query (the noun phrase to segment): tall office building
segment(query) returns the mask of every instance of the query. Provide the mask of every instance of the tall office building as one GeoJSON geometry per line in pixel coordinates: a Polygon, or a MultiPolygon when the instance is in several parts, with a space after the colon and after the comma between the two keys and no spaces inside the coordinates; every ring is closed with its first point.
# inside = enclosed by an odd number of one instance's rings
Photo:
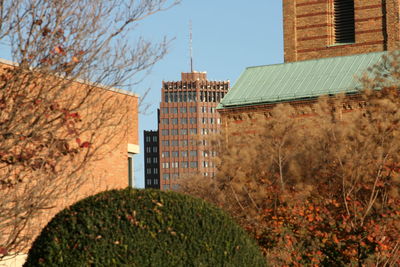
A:
{"type": "MultiPolygon", "coordinates": [[[[216,110],[217,105],[228,91],[230,86],[229,81],[209,81],[205,72],[193,72],[188,73],[181,73],[181,81],[168,81],[162,83],[162,99],[158,116],[159,168],[158,172],[160,179],[160,188],[165,190],[170,189],[175,189],[179,184],[179,179],[195,174],[207,176],[214,176],[216,170],[212,160],[216,155],[214,151],[210,148],[209,139],[209,135],[219,132],[221,124],[221,120],[219,115],[216,110]]],[[[150,179],[150,174],[145,173],[145,180],[150,179]]],[[[150,160],[145,157],[145,162],[150,160]]]]}
{"type": "Polygon", "coordinates": [[[158,131],[144,131],[144,156],[145,160],[144,164],[145,168],[144,167],[145,175],[145,188],[153,188],[160,189],[159,161],[159,142],[158,131]]]}

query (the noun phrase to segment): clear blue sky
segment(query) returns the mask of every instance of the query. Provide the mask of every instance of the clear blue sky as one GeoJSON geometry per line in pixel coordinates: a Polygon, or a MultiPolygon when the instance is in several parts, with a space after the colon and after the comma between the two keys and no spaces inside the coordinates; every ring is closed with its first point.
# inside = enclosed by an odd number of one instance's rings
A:
{"type": "MultiPolygon", "coordinates": [[[[142,83],[130,89],[142,96],[147,89],[151,89],[144,102],[150,105],[146,111],[142,110],[139,119],[139,130],[141,153],[135,157],[135,165],[136,187],[144,187],[143,136],[143,130],[157,130],[157,108],[159,107],[161,86],[163,80],[168,81],[180,80],[180,72],[190,72],[189,55],[189,21],[192,20],[194,69],[198,71],[207,71],[209,80],[230,80],[232,86],[243,70],[249,66],[283,63],[282,0],[182,0],[181,4],[164,12],[158,13],[143,20],[138,28],[130,34],[132,38],[142,35],[146,38],[156,42],[166,36],[170,39],[174,39],[171,43],[168,55],[154,66],[151,72],[142,83]]],[[[6,45],[3,41],[0,45],[0,58],[11,59],[6,45]]]]}
{"type": "MultiPolygon", "coordinates": [[[[145,114],[141,114],[139,118],[140,128],[139,128],[141,152],[143,152],[143,130],[157,130],[157,110],[160,100],[161,84],[163,80],[168,81],[180,80],[180,72],[190,72],[189,57],[189,21],[192,20],[194,69],[198,71],[206,71],[210,80],[230,80],[232,86],[244,69],[249,66],[283,63],[282,0],[251,0],[247,1],[231,0],[183,0],[181,4],[165,12],[157,14],[145,20],[139,30],[144,35],[155,41],[166,35],[175,39],[171,44],[170,51],[168,55],[154,67],[147,79],[141,84],[142,88],[133,89],[140,94],[146,88],[152,88],[144,102],[152,104],[145,114]]],[[[143,153],[135,157],[135,166],[136,184],[139,188],[144,186],[144,170],[143,153]]]]}

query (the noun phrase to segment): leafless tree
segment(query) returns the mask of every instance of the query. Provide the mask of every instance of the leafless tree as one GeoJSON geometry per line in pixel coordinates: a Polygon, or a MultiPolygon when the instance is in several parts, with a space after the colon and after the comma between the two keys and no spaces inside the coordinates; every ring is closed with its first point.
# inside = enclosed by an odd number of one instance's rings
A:
{"type": "Polygon", "coordinates": [[[36,231],[31,231],[32,221],[43,213],[54,208],[60,199],[77,190],[89,177],[84,171],[90,164],[112,149],[108,144],[116,138],[122,138],[127,128],[125,124],[129,102],[127,97],[117,97],[108,90],[112,88],[129,88],[137,79],[166,54],[169,42],[165,39],[159,43],[153,43],[133,34],[135,29],[144,18],[178,4],[179,0],[55,0],[0,0],[0,42],[9,43],[13,64],[0,64],[0,259],[8,254],[26,250],[36,231]]]}

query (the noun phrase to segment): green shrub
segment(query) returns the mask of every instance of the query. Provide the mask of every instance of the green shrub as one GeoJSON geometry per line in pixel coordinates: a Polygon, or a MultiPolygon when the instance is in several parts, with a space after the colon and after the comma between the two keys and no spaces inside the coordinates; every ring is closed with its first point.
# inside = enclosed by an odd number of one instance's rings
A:
{"type": "Polygon", "coordinates": [[[108,191],[87,198],[64,210],[55,216],[35,241],[30,251],[25,266],[177,266],[265,266],[265,261],[254,241],[221,210],[199,199],[173,192],[166,192],[155,190],[142,190],[126,189],[108,191]]]}

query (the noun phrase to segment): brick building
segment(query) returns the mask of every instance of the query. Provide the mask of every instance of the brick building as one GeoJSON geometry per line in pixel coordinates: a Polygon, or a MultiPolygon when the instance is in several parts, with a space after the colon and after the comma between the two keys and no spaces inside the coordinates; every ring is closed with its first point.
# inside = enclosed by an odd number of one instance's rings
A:
{"type": "MultiPolygon", "coordinates": [[[[162,98],[160,105],[158,122],[159,148],[159,169],[158,174],[160,178],[160,189],[169,189],[176,188],[179,183],[178,179],[195,174],[201,174],[205,176],[215,176],[215,168],[212,160],[216,153],[210,149],[209,144],[208,136],[219,131],[221,120],[219,115],[216,111],[217,105],[229,90],[229,81],[209,81],[205,72],[192,72],[188,73],[181,73],[181,81],[163,81],[161,90],[162,98]]],[[[145,180],[147,181],[152,174],[145,171],[145,180]]],[[[145,157],[145,163],[150,160],[145,157]]]]}
{"type": "MultiPolygon", "coordinates": [[[[61,179],[52,179],[45,184],[44,180],[40,180],[40,184],[35,186],[35,180],[18,184],[19,190],[0,187],[0,196],[3,200],[12,195],[10,190],[14,190],[15,196],[19,199],[23,199],[24,195],[18,195],[19,191],[23,194],[27,192],[40,190],[45,195],[59,188],[62,195],[52,196],[52,207],[39,211],[38,215],[29,221],[24,231],[29,232],[29,236],[36,236],[41,230],[56,213],[84,197],[109,189],[124,188],[128,186],[134,186],[135,180],[133,168],[134,164],[134,155],[139,153],[138,126],[138,96],[133,93],[115,88],[111,88],[99,85],[94,85],[89,82],[74,80],[67,81],[68,87],[60,97],[60,101],[73,105],[82,99],[81,95],[87,90],[91,90],[90,96],[79,110],[82,124],[90,124],[85,138],[91,135],[91,149],[97,149],[96,154],[84,168],[78,172],[77,180],[80,182],[76,190],[67,191],[68,187],[76,188],[61,179]]],[[[0,265],[19,266],[24,260],[25,254],[19,257],[0,262],[0,265]]],[[[0,59],[0,75],[6,68],[19,68],[14,63],[0,59]]],[[[13,229],[7,229],[1,228],[0,241],[12,234],[13,229]]],[[[61,77],[50,77],[49,81],[54,80],[61,81],[61,77]]],[[[67,172],[69,164],[75,164],[72,158],[71,162],[67,162],[65,168],[67,172]]],[[[4,162],[0,162],[0,167],[4,169],[4,162]]],[[[75,143],[74,137],[69,143],[75,143]]],[[[79,160],[79,153],[74,157],[79,160]]],[[[57,135],[62,135],[61,130],[57,135]]],[[[45,82],[41,80],[37,82],[45,82]]]]}
{"type": "Polygon", "coordinates": [[[284,64],[249,67],[244,71],[230,91],[222,101],[218,109],[226,125],[232,122],[237,122],[249,117],[255,112],[270,116],[269,110],[278,103],[289,102],[294,105],[303,105],[313,103],[320,95],[332,95],[345,92],[348,96],[356,94],[358,84],[355,76],[361,76],[367,68],[377,63],[386,51],[392,51],[400,48],[400,29],[399,16],[400,4],[399,0],[388,1],[384,0],[283,0],[284,38],[284,64]]]}

